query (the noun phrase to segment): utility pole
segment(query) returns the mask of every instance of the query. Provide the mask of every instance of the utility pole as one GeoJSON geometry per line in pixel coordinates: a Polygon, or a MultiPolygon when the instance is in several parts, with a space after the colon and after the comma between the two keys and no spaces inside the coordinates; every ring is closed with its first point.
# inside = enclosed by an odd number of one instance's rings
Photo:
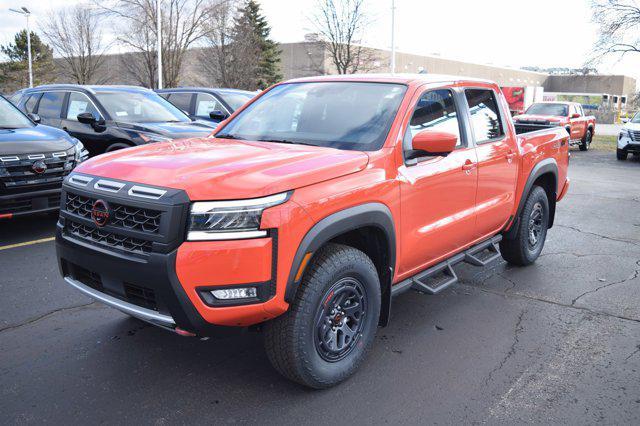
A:
{"type": "Polygon", "coordinates": [[[25,7],[21,7],[20,11],[19,9],[8,9],[12,12],[20,14],[26,17],[26,21],[27,25],[26,27],[27,39],[27,49],[28,63],[29,83],[29,87],[32,88],[33,86],[32,60],[31,50],[30,29],[30,25],[29,20],[31,12],[25,7]]]}
{"type": "Polygon", "coordinates": [[[157,62],[158,74],[158,89],[163,89],[162,72],[162,55],[161,48],[162,44],[161,23],[161,0],[157,0],[157,56],[158,64],[157,62]]]}
{"type": "Polygon", "coordinates": [[[390,66],[391,74],[395,74],[395,58],[396,54],[395,53],[395,0],[391,0],[391,57],[390,66]]]}

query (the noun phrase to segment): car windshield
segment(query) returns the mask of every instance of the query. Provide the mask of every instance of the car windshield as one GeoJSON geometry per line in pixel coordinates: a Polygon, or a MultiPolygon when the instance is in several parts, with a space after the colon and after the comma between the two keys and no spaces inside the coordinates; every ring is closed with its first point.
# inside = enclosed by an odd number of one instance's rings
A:
{"type": "Polygon", "coordinates": [[[241,107],[247,102],[252,99],[256,95],[253,93],[235,92],[227,91],[219,91],[218,94],[231,108],[234,111],[241,107]]]}
{"type": "Polygon", "coordinates": [[[190,120],[184,113],[167,101],[155,93],[135,92],[110,92],[105,91],[96,93],[96,97],[113,120],[137,123],[160,122],[189,122],[190,120]]]}
{"type": "Polygon", "coordinates": [[[568,106],[565,104],[543,103],[538,103],[530,106],[526,112],[526,114],[538,115],[557,116],[568,116],[568,106]]]}
{"type": "Polygon", "coordinates": [[[0,96],[0,129],[14,129],[30,127],[34,126],[34,124],[12,104],[4,98],[0,96]]]}
{"type": "Polygon", "coordinates": [[[640,112],[639,112],[635,114],[631,121],[633,123],[640,123],[640,112]]]}
{"type": "Polygon", "coordinates": [[[406,86],[398,84],[353,82],[311,82],[307,83],[290,83],[277,86],[258,99],[219,132],[216,136],[222,137],[274,142],[307,144],[349,150],[373,151],[381,148],[406,90],[406,86]]]}

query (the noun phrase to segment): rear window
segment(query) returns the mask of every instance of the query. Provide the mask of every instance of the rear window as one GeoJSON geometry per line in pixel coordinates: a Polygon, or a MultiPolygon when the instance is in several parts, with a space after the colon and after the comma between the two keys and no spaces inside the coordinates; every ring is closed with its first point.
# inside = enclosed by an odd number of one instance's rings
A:
{"type": "Polygon", "coordinates": [[[60,118],[61,115],[62,105],[65,94],[64,92],[45,92],[42,97],[39,104],[38,109],[38,115],[43,118],[60,118]]]}
{"type": "Polygon", "coordinates": [[[495,94],[491,89],[466,89],[465,94],[469,107],[471,123],[476,143],[483,143],[498,139],[504,136],[503,126],[495,94]]]}

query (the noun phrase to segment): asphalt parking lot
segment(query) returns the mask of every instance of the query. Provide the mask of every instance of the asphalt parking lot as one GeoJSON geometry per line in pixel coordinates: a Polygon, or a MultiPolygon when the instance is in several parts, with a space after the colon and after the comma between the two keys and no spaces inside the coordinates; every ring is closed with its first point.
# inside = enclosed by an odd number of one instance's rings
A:
{"type": "Polygon", "coordinates": [[[565,200],[558,205],[556,224],[537,263],[529,268],[508,267],[502,260],[489,268],[458,267],[463,282],[437,297],[408,292],[395,299],[392,325],[379,331],[372,353],[354,377],[340,386],[326,391],[311,391],[286,381],[270,367],[257,333],[230,339],[201,341],[174,335],[147,325],[87,299],[63,283],[57,271],[52,237],[56,217],[43,216],[0,223],[0,410],[4,423],[244,423],[451,423],[497,423],[640,424],[640,159],[617,162],[612,152],[572,152],[570,171],[572,186],[565,200]]]}

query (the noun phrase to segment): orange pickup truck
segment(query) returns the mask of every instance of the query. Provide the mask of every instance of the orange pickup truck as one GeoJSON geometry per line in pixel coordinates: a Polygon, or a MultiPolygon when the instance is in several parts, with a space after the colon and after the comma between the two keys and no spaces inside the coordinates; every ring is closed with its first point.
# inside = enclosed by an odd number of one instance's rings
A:
{"type": "Polygon", "coordinates": [[[64,281],[83,293],[130,315],[185,336],[212,336],[245,329],[263,331],[267,355],[276,369],[290,379],[313,388],[329,387],[345,379],[356,370],[372,345],[377,328],[389,322],[392,297],[410,289],[436,295],[457,281],[454,265],[463,261],[481,267],[501,256],[513,265],[529,265],[541,254],[548,229],[552,227],[557,203],[568,190],[568,136],[562,126],[517,136],[499,87],[490,81],[435,75],[371,75],[361,76],[329,76],[291,80],[268,89],[221,123],[210,137],[149,144],[99,156],[81,164],[65,181],[56,238],[57,256],[64,281]]]}
{"type": "Polygon", "coordinates": [[[588,151],[595,132],[596,120],[594,116],[586,116],[581,104],[574,102],[539,102],[533,104],[526,110],[524,114],[514,116],[513,119],[517,133],[523,133],[543,129],[557,127],[564,127],[570,136],[569,145],[578,145],[581,151],[588,151]]]}

